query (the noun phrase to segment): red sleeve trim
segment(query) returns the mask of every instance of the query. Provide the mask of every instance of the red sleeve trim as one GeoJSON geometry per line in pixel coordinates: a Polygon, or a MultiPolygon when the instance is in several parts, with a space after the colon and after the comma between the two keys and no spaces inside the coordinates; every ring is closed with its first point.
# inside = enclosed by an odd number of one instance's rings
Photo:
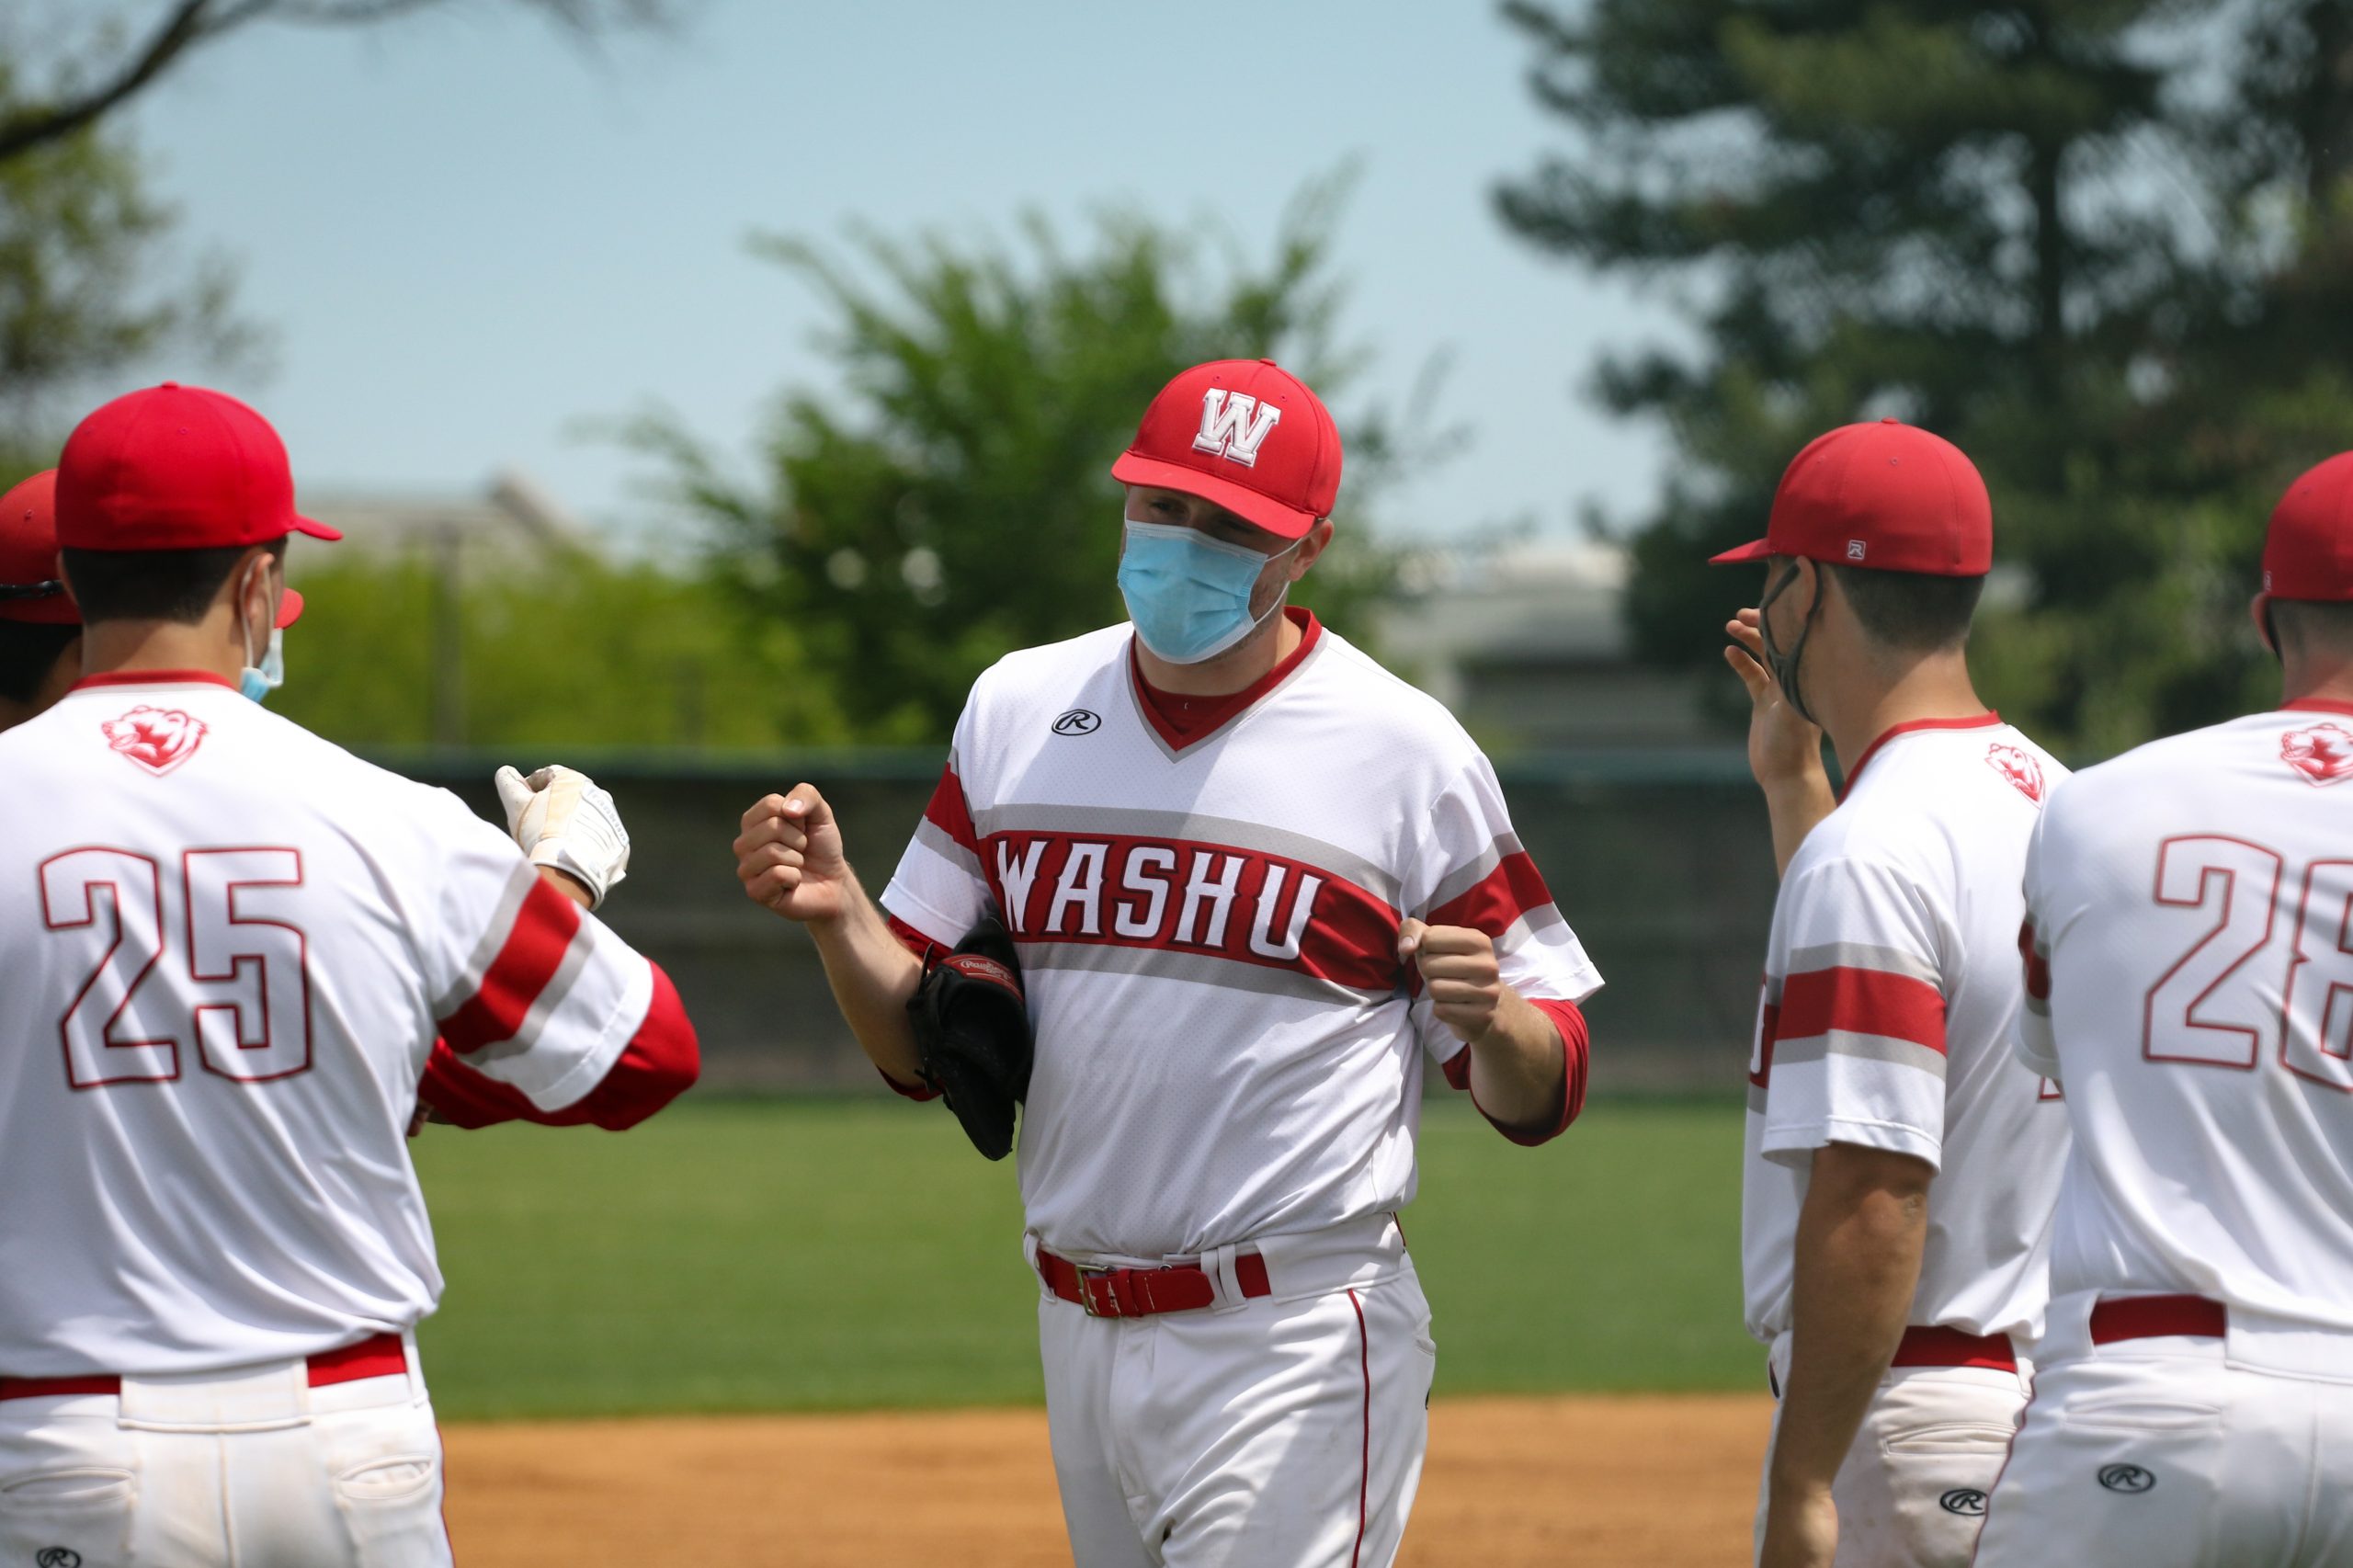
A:
{"type": "Polygon", "coordinates": [[[530,1007],[562,964],[581,926],[579,906],[535,873],[502,948],[485,971],[474,993],[441,1019],[445,1040],[460,1056],[515,1037],[530,1007]]]}
{"type": "Polygon", "coordinates": [[[1790,975],[1784,984],[1776,1028],[1776,1040],[1805,1040],[1835,1030],[1904,1040],[1944,1054],[1946,1049],[1945,1000],[1936,987],[1922,980],[1893,972],[1840,966],[1790,975]]]}
{"type": "MultiPolygon", "coordinates": [[[[954,943],[934,939],[886,910],[885,917],[888,929],[915,956],[927,961],[935,952],[945,953],[952,949],[954,943]]],[[[926,1083],[912,1085],[904,1084],[878,1066],[878,1071],[893,1092],[904,1097],[919,1102],[938,1098],[941,1091],[926,1083]]]]}
{"type": "Polygon", "coordinates": [[[1477,884],[1424,916],[1427,925],[1474,928],[1494,938],[1501,936],[1528,913],[1552,905],[1553,898],[1532,859],[1522,850],[1503,857],[1496,868],[1477,884]]]}
{"type": "Polygon", "coordinates": [[[946,951],[952,949],[954,943],[937,940],[886,911],[885,915],[887,928],[899,941],[918,958],[927,959],[934,950],[946,951]]]}
{"type": "Polygon", "coordinates": [[[2048,963],[2039,950],[2033,921],[2029,918],[2022,925],[2018,939],[2018,947],[2023,964],[2026,993],[2034,1000],[2047,1002],[2051,993],[2051,976],[2048,963]]]}
{"type": "Polygon", "coordinates": [[[697,1081],[699,1069],[699,1040],[671,980],[659,967],[649,962],[654,989],[645,1018],[603,1079],[582,1099],[555,1112],[540,1109],[522,1092],[466,1064],[443,1040],[437,1040],[419,1087],[419,1099],[461,1128],[475,1129],[517,1119],[545,1126],[595,1125],[616,1132],[632,1127],[665,1107],[697,1081]]]}
{"type": "Polygon", "coordinates": [[[924,1102],[938,1098],[942,1091],[929,1085],[909,1085],[902,1083],[887,1072],[878,1066],[877,1070],[885,1083],[895,1094],[912,1101],[924,1102]]]}
{"type": "Polygon", "coordinates": [[[1509,1141],[1523,1147],[1537,1147],[1560,1136],[1578,1117],[1585,1102],[1589,1067],[1589,1027],[1577,1005],[1563,1000],[1529,998],[1529,1004],[1552,1020],[1563,1045],[1563,1085],[1559,1110],[1532,1128],[1504,1122],[1480,1105],[1471,1079],[1472,1051],[1467,1044],[1442,1066],[1450,1086],[1472,1094],[1473,1106],[1509,1141]]]}
{"type": "Polygon", "coordinates": [[[962,847],[978,855],[978,840],[970,813],[969,805],[959,777],[951,765],[945,768],[924,813],[926,819],[962,847]]]}

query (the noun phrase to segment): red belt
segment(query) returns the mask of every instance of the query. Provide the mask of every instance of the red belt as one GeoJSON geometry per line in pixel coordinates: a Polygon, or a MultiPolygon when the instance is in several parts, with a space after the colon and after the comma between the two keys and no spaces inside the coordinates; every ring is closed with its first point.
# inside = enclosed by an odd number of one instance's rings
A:
{"type": "Polygon", "coordinates": [[[2013,1346],[2006,1335],[1976,1335],[1946,1326],[1913,1326],[1905,1329],[1891,1364],[1893,1368],[1978,1368],[2015,1371],[2017,1365],[2013,1346]]]}
{"type": "MultiPolygon", "coordinates": [[[[1211,1275],[1197,1264],[1151,1267],[1094,1268],[1077,1265],[1040,1248],[1037,1256],[1037,1268],[1051,1291],[1062,1300],[1081,1305],[1088,1315],[1108,1318],[1133,1318],[1210,1307],[1216,1297],[1211,1275]]],[[[1263,1256],[1254,1252],[1235,1256],[1235,1274],[1245,1299],[1269,1296],[1271,1288],[1263,1256]]]]}
{"type": "Polygon", "coordinates": [[[2161,1336],[2222,1337],[2226,1334],[2227,1313],[2223,1304],[2202,1297],[2187,1294],[2112,1298],[2097,1302],[2090,1316],[2090,1333],[2094,1345],[2161,1336]]]}
{"type": "MultiPolygon", "coordinates": [[[[379,1377],[405,1374],[407,1366],[403,1339],[398,1334],[381,1334],[346,1346],[316,1354],[307,1358],[308,1386],[320,1387],[379,1377]]],[[[0,1378],[0,1401],[72,1395],[119,1395],[121,1379],[114,1374],[26,1379],[0,1378]]]]}

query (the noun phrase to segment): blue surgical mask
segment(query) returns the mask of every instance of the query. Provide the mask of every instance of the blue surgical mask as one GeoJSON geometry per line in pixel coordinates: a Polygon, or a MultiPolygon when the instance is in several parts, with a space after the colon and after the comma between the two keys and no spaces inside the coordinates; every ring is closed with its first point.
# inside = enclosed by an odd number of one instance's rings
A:
{"type": "Polygon", "coordinates": [[[239,687],[241,695],[257,703],[263,701],[267,695],[281,687],[284,681],[283,631],[273,628],[258,665],[249,665],[241,671],[239,687]]]}
{"type": "MultiPolygon", "coordinates": [[[[238,688],[241,695],[256,703],[262,702],[268,693],[282,686],[284,680],[283,630],[272,628],[264,645],[264,651],[257,664],[255,659],[250,627],[240,627],[244,647],[245,666],[241,670],[238,688]]],[[[255,571],[263,569],[257,562],[255,571]]]]}
{"type": "Polygon", "coordinates": [[[1256,619],[1250,613],[1251,594],[1267,564],[1296,549],[1297,543],[1273,556],[1211,538],[1190,527],[1142,523],[1129,519],[1118,581],[1138,636],[1153,654],[1173,665],[1193,665],[1208,660],[1239,643],[1275,612],[1280,602],[1256,619]]]}

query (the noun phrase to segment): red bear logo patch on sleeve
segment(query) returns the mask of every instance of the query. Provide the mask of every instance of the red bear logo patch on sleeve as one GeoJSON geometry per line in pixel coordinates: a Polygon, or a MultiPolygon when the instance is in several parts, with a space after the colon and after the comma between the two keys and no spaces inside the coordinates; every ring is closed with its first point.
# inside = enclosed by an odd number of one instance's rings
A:
{"type": "Polygon", "coordinates": [[[1999,744],[1990,746],[1986,756],[1987,764],[2030,801],[2039,803],[2042,801],[2045,788],[2043,774],[2036,758],[2018,747],[1999,744]]]}

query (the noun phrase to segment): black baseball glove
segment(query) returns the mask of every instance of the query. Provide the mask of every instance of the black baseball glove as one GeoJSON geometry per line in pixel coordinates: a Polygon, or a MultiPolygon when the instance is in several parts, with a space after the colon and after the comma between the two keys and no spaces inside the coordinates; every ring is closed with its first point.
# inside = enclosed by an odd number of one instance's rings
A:
{"type": "Polygon", "coordinates": [[[927,956],[925,975],[908,1004],[923,1074],[941,1092],[975,1147],[991,1161],[1002,1159],[1013,1146],[1016,1105],[1026,1099],[1033,1057],[1033,1040],[1014,942],[995,914],[988,913],[965,935],[950,954],[927,956]]]}

